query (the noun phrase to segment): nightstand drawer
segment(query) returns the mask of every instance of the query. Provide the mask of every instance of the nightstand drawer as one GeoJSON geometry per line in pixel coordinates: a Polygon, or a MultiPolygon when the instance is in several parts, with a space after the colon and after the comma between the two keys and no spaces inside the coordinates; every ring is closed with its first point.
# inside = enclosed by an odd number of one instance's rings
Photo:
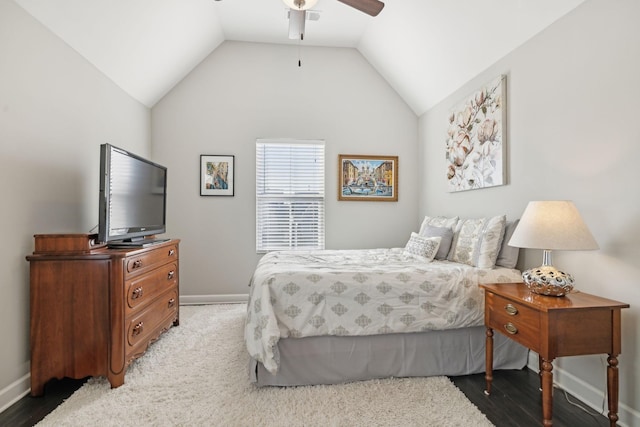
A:
{"type": "Polygon", "coordinates": [[[540,320],[538,312],[528,307],[513,301],[496,295],[491,292],[486,295],[486,303],[485,322],[487,326],[503,334],[525,346],[535,351],[539,351],[539,342],[540,320]]]}

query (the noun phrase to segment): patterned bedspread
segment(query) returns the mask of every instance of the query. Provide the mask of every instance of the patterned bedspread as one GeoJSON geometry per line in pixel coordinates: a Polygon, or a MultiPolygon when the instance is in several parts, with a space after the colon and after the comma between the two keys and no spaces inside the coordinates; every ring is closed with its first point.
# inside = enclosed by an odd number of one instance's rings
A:
{"type": "Polygon", "coordinates": [[[252,278],[245,331],[245,340],[249,354],[273,373],[277,372],[279,360],[277,345],[280,338],[326,335],[367,335],[453,329],[483,324],[484,298],[478,283],[521,281],[520,271],[505,268],[481,269],[446,261],[427,262],[411,255],[405,255],[402,248],[359,250],[285,251],[267,253],[259,262],[252,278]]]}

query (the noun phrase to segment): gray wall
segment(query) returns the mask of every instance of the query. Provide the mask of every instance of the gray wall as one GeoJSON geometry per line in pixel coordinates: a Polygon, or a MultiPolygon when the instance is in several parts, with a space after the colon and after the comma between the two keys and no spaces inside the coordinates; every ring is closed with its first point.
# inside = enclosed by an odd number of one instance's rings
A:
{"type": "MultiPolygon", "coordinates": [[[[626,425],[640,425],[640,373],[636,362],[640,357],[640,291],[638,279],[640,275],[640,198],[636,183],[640,182],[640,141],[637,125],[640,114],[640,28],[636,22],[640,12],[640,2],[633,0],[594,0],[587,2],[482,73],[420,118],[420,181],[420,215],[455,214],[468,217],[505,213],[511,218],[518,218],[530,200],[570,199],[574,201],[600,246],[601,250],[590,252],[554,252],[554,264],[574,274],[578,290],[629,303],[631,308],[623,311],[623,353],[620,359],[620,400],[626,425]],[[499,74],[507,74],[508,146],[509,184],[501,187],[458,193],[447,193],[444,153],[448,114],[451,108],[473,91],[499,74]]],[[[556,362],[556,380],[600,408],[605,387],[606,356],[564,357],[556,362]]],[[[524,269],[542,264],[541,251],[527,250],[522,261],[524,269]]]]}
{"type": "Polygon", "coordinates": [[[3,261],[0,306],[0,322],[2,329],[0,352],[0,408],[4,408],[15,396],[28,389],[29,357],[29,286],[28,262],[24,258],[33,251],[33,235],[39,233],[86,233],[98,223],[98,183],[99,143],[110,142],[144,155],[150,153],[150,111],[132,99],[64,43],[11,1],[0,1],[0,194],[2,198],[0,213],[3,243],[0,247],[0,257],[3,261]]]}
{"type": "Polygon", "coordinates": [[[226,41],[152,109],[153,158],[169,167],[168,227],[171,235],[181,239],[181,293],[183,302],[192,301],[197,295],[214,296],[219,300],[248,293],[247,285],[259,258],[255,250],[255,142],[257,138],[282,138],[321,139],[326,141],[326,247],[335,249],[403,246],[417,226],[417,117],[363,57],[355,49],[301,48],[302,67],[297,67],[298,47],[226,41]],[[398,203],[337,201],[337,154],[374,154],[399,156],[399,199],[398,203]],[[235,197],[200,197],[199,192],[199,158],[201,154],[235,155],[235,197]]]}

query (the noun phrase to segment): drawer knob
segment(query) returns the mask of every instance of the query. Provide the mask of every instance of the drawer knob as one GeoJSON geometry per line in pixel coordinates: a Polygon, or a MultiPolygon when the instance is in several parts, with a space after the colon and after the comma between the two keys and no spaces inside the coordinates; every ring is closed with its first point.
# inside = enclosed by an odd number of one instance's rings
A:
{"type": "Polygon", "coordinates": [[[518,313],[518,309],[513,305],[511,304],[507,304],[505,307],[506,312],[510,315],[515,315],[518,313]]]}
{"type": "Polygon", "coordinates": [[[134,269],[142,267],[142,260],[139,259],[133,262],[133,267],[134,269]]]}
{"type": "Polygon", "coordinates": [[[504,329],[508,332],[507,333],[514,335],[518,333],[518,330],[516,326],[511,323],[508,323],[504,325],[504,329]]]}
{"type": "Polygon", "coordinates": [[[170,249],[168,253],[168,256],[173,256],[175,255],[175,251],[174,249],[170,249]]]}
{"type": "Polygon", "coordinates": [[[141,334],[144,328],[143,323],[141,320],[133,329],[132,332],[132,336],[137,336],[141,334]]]}
{"type": "Polygon", "coordinates": [[[167,275],[167,279],[169,280],[173,279],[175,275],[175,271],[174,270],[170,270],[172,271],[169,271],[167,275]]]}
{"type": "Polygon", "coordinates": [[[142,287],[138,287],[134,289],[132,293],[132,299],[134,299],[134,300],[142,297],[143,295],[143,289],[142,287]]]}
{"type": "Polygon", "coordinates": [[[168,302],[168,308],[170,308],[174,307],[176,302],[175,298],[171,298],[168,302]]]}

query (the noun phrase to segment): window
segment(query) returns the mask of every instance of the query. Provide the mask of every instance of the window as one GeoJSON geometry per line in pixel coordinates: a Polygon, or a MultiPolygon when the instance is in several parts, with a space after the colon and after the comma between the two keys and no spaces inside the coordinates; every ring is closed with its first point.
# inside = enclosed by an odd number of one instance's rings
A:
{"type": "Polygon", "coordinates": [[[260,139],[256,144],[256,252],[290,249],[302,249],[307,250],[324,249],[324,156],[325,146],[323,141],[271,140],[260,139]]]}

